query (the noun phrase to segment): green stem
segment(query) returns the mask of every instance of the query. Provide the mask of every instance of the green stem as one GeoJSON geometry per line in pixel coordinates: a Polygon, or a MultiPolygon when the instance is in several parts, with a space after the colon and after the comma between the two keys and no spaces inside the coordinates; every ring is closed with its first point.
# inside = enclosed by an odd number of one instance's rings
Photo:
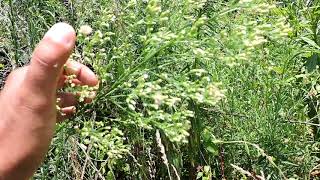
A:
{"type": "Polygon", "coordinates": [[[14,9],[14,6],[12,0],[9,0],[9,4],[10,8],[9,18],[11,25],[10,34],[13,42],[14,48],[14,55],[15,65],[18,66],[19,62],[19,57],[18,46],[19,48],[18,42],[18,38],[17,31],[15,25],[15,13],[16,13],[14,9]]]}
{"type": "Polygon", "coordinates": [[[170,41],[170,42],[163,45],[159,48],[153,51],[148,54],[147,55],[138,65],[131,69],[126,73],[123,74],[118,81],[111,86],[110,91],[105,95],[108,96],[114,92],[117,88],[118,87],[131,75],[135,72],[141,67],[144,65],[152,58],[161,51],[163,50],[172,44],[174,44],[173,43],[175,39],[173,40],[170,41]]]}

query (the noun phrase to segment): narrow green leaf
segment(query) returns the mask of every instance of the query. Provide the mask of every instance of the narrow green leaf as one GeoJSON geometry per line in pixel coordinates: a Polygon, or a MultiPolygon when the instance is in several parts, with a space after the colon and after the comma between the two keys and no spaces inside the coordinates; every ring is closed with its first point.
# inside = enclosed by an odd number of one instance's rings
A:
{"type": "Polygon", "coordinates": [[[310,45],[319,50],[320,50],[320,46],[317,44],[315,44],[317,43],[312,40],[306,37],[301,37],[301,39],[310,45]]]}

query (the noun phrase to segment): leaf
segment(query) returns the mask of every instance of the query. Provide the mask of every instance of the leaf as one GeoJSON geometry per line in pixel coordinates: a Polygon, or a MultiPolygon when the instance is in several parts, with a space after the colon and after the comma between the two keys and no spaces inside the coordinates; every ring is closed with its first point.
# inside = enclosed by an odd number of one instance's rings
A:
{"type": "Polygon", "coordinates": [[[271,67],[271,71],[272,69],[275,73],[279,74],[283,74],[284,70],[282,67],[278,67],[274,66],[275,67],[271,67]]]}
{"type": "Polygon", "coordinates": [[[106,179],[115,179],[113,174],[110,170],[109,172],[108,170],[107,177],[106,179]]]}
{"type": "Polygon", "coordinates": [[[319,60],[320,60],[318,55],[317,54],[313,54],[310,58],[308,58],[306,63],[305,65],[308,72],[311,72],[315,70],[317,65],[319,65],[319,60]]]}
{"type": "Polygon", "coordinates": [[[203,177],[203,172],[199,172],[197,175],[197,178],[195,179],[201,179],[199,178],[203,177]]]}
{"type": "Polygon", "coordinates": [[[244,147],[245,145],[245,149],[248,155],[250,156],[250,151],[248,146],[245,142],[244,147]]]}
{"type": "Polygon", "coordinates": [[[207,175],[208,174],[210,170],[210,166],[204,166],[204,171],[207,175]]]}
{"type": "Polygon", "coordinates": [[[210,145],[206,147],[207,150],[215,156],[216,156],[220,153],[218,153],[218,148],[216,146],[212,146],[210,145]]]}
{"type": "Polygon", "coordinates": [[[319,50],[320,50],[320,46],[318,45],[317,44],[317,43],[310,39],[306,37],[301,37],[301,39],[310,45],[314,47],[319,50]]]}

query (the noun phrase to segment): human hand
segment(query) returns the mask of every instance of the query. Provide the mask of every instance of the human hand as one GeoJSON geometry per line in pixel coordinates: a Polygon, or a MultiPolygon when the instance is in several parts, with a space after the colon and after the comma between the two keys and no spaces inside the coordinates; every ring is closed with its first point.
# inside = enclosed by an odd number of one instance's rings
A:
{"type": "Polygon", "coordinates": [[[31,177],[41,163],[48,149],[54,133],[54,129],[56,122],[72,115],[75,111],[75,105],[78,99],[72,94],[57,94],[57,89],[63,86],[65,77],[64,73],[71,74],[75,74],[77,77],[76,83],[83,85],[94,86],[98,84],[98,80],[94,73],[87,67],[77,62],[67,62],[68,59],[74,48],[76,37],[74,29],[70,26],[64,23],[58,23],[49,30],[36,48],[31,59],[30,65],[16,70],[10,74],[0,95],[0,180],[5,179],[27,179],[31,177]],[[57,96],[61,98],[62,113],[66,116],[57,115],[56,104],[56,100],[57,96]],[[67,68],[64,68],[65,63],[67,68]]]}

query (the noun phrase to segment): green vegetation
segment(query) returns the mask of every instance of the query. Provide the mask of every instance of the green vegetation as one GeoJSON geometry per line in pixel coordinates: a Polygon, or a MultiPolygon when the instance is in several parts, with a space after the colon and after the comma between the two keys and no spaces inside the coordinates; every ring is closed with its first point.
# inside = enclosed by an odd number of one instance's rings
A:
{"type": "MultiPolygon", "coordinates": [[[[56,135],[45,162],[35,175],[33,179],[314,179],[320,176],[320,138],[319,100],[320,86],[319,82],[320,46],[320,2],[316,0],[275,1],[269,0],[135,0],[103,0],[99,1],[81,0],[62,1],[54,0],[6,0],[0,2],[0,65],[1,81],[5,79],[4,70],[27,64],[33,49],[46,30],[56,22],[65,21],[73,25],[78,32],[78,41],[72,59],[90,66],[99,75],[100,83],[96,100],[91,105],[80,105],[75,118],[57,125],[56,135]]],[[[93,89],[80,89],[82,98],[89,95],[93,89]]],[[[76,87],[69,87],[63,91],[76,91],[76,87]]]]}

